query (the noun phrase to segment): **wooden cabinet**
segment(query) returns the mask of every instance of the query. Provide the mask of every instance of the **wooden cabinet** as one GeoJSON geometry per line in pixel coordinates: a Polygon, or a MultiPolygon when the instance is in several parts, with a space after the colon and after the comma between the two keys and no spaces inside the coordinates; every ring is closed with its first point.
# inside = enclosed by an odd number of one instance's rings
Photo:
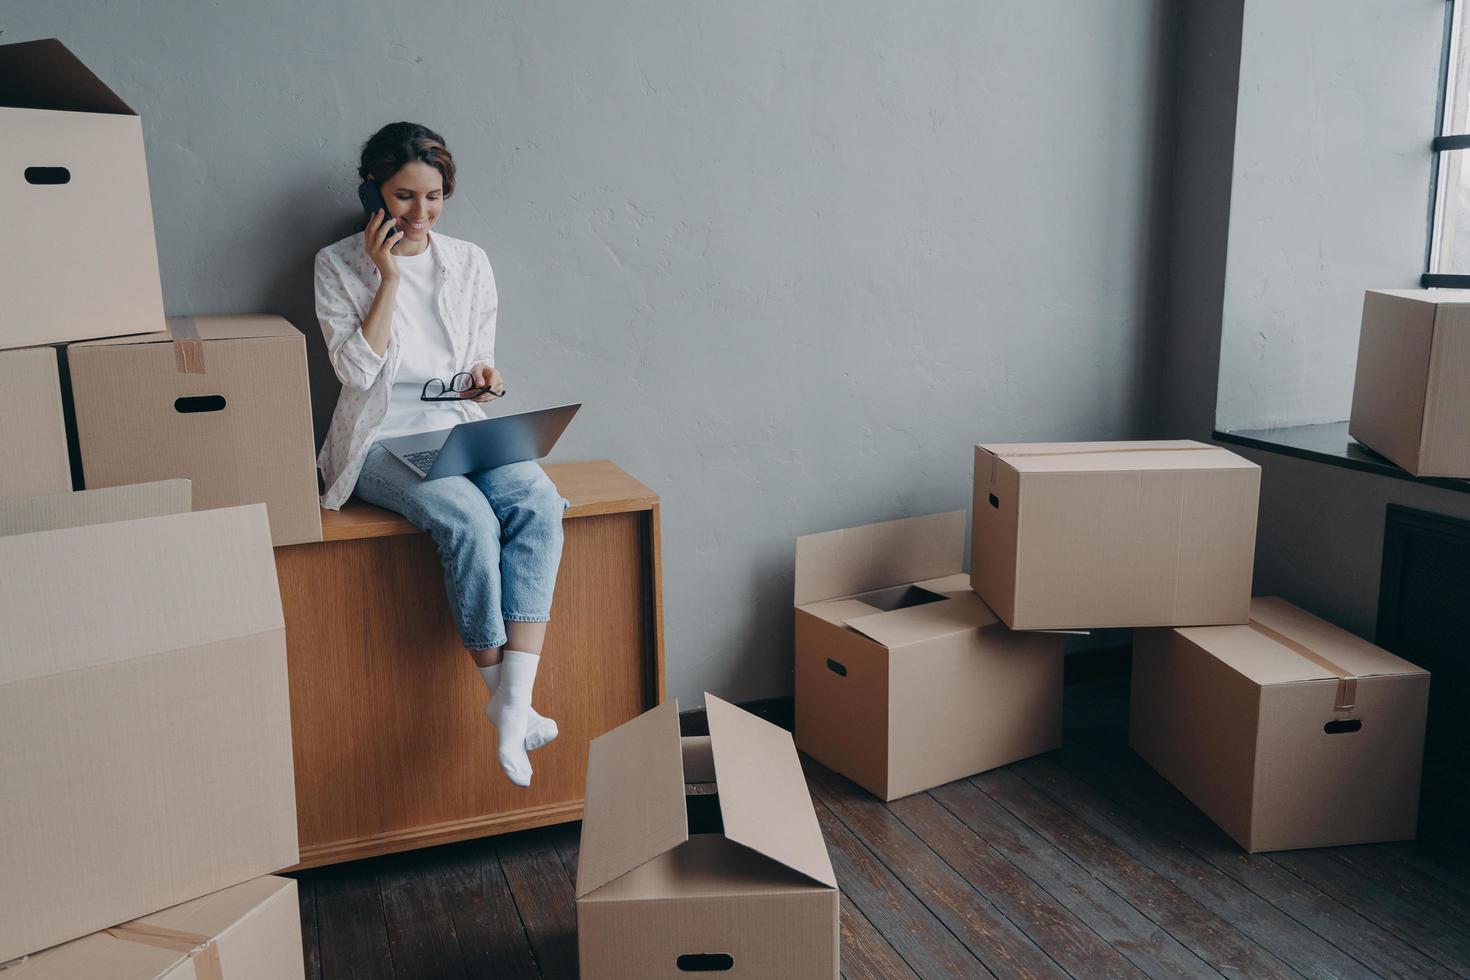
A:
{"type": "Polygon", "coordinates": [[[611,462],[547,464],[545,470],[572,504],[564,516],[565,546],[534,702],[540,712],[558,721],[559,740],[531,754],[535,774],[529,790],[511,785],[497,765],[495,732],[484,715],[486,690],[453,625],[437,554],[430,539],[398,515],[354,502],[339,512],[323,512],[324,541],[278,548],[276,559],[286,623],[301,864],[309,867],[580,818],[589,741],[664,699],[658,497],[611,462]]]}

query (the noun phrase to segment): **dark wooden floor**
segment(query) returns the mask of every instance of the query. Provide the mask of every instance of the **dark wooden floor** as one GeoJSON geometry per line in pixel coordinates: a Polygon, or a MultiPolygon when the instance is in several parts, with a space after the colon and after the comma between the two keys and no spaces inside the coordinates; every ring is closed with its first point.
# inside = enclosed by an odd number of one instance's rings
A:
{"type": "MultiPolygon", "coordinates": [[[[808,764],[809,781],[842,890],[842,966],[847,978],[1045,977],[1461,977],[1470,976],[1470,848],[1451,820],[1429,810],[1418,842],[1248,856],[1125,748],[1127,678],[1116,676],[1069,684],[1065,749],[887,805],[816,765],[808,764]]],[[[578,827],[574,824],[299,873],[308,978],[568,978],[577,976],[573,883],[576,871],[578,827]]]]}

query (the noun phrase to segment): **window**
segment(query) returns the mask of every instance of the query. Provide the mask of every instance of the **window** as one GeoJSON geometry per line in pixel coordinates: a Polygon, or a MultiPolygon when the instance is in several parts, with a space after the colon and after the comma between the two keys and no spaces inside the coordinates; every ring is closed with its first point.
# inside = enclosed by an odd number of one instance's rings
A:
{"type": "Polygon", "coordinates": [[[1470,71],[1470,39],[1465,36],[1468,28],[1464,0],[1447,0],[1446,35],[1443,57],[1439,131],[1432,144],[1435,157],[1433,207],[1427,272],[1423,278],[1423,286],[1470,287],[1470,165],[1470,71]]]}

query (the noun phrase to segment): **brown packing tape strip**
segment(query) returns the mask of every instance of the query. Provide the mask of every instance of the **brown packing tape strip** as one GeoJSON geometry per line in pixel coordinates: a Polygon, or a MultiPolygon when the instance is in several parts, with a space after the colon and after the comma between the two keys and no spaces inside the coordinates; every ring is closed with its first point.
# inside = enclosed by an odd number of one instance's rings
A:
{"type": "Polygon", "coordinates": [[[149,945],[187,954],[193,959],[197,980],[225,980],[217,945],[211,937],[135,921],[104,930],[114,937],[126,941],[149,945]]]}
{"type": "Polygon", "coordinates": [[[1115,447],[1091,449],[1000,452],[988,450],[992,459],[990,477],[990,484],[994,485],[997,481],[998,464],[1001,459],[1103,454],[1143,452],[1181,452],[1218,449],[1222,447],[1204,444],[1188,446],[1165,447],[1161,446],[1139,447],[1115,447]]]}
{"type": "Polygon", "coordinates": [[[1315,651],[1252,618],[1248,624],[1252,629],[1329,671],[1337,677],[1338,681],[1334,710],[1341,711],[1350,711],[1356,707],[1356,692],[1358,677],[1315,651]]]}
{"type": "Polygon", "coordinates": [[[176,369],[177,373],[200,374],[206,373],[203,341],[198,332],[194,317],[177,317],[166,320],[168,331],[171,335],[176,361],[176,369]]]}

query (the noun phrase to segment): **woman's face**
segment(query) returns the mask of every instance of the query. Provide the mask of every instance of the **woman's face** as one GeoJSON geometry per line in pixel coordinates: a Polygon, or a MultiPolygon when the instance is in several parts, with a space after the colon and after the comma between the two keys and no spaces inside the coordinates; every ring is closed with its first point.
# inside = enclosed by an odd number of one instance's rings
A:
{"type": "Polygon", "coordinates": [[[390,178],[382,183],[381,191],[391,216],[407,242],[420,243],[426,242],[429,230],[443,210],[443,179],[438,170],[422,161],[411,161],[403,166],[390,178]]]}

